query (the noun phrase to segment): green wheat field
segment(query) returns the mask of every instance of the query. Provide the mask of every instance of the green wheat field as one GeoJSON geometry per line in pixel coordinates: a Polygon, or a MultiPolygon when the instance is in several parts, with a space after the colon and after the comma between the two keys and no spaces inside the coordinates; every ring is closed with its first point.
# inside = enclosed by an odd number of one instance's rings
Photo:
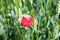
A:
{"type": "Polygon", "coordinates": [[[0,40],[60,40],[60,0],[0,0],[0,40]],[[22,14],[26,14],[31,15],[34,19],[34,21],[32,25],[29,26],[31,27],[27,27],[27,28],[20,24],[18,20],[20,15],[22,14]]]}

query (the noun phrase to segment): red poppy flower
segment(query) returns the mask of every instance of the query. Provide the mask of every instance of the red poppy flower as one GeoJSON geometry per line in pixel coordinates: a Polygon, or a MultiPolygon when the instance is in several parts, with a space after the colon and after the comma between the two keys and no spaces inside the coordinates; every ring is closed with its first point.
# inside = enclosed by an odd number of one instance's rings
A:
{"type": "Polygon", "coordinates": [[[24,14],[20,16],[19,19],[19,23],[23,25],[24,26],[28,27],[32,24],[34,20],[33,19],[30,15],[24,14]]]}

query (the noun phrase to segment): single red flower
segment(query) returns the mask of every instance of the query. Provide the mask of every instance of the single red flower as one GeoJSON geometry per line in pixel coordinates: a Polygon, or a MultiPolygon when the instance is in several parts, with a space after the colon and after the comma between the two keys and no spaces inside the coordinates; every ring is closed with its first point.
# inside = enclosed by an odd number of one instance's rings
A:
{"type": "Polygon", "coordinates": [[[20,16],[19,19],[19,23],[26,27],[29,27],[34,21],[34,20],[30,15],[24,14],[20,16]]]}

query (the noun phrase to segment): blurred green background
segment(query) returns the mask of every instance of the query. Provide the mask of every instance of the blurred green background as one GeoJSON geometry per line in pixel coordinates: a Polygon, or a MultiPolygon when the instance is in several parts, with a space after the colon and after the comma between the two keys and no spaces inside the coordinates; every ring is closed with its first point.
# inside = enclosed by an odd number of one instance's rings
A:
{"type": "Polygon", "coordinates": [[[0,40],[60,40],[60,0],[0,0],[0,40]],[[21,14],[25,14],[23,13],[31,15],[34,19],[34,23],[31,25],[29,26],[31,27],[29,27],[26,29],[27,28],[19,24],[18,19],[21,14]]]}

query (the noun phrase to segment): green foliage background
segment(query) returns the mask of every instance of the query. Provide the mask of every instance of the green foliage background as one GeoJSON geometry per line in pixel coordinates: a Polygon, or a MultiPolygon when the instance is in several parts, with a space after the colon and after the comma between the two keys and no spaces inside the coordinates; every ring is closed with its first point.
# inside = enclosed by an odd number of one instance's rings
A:
{"type": "Polygon", "coordinates": [[[60,0],[0,0],[0,40],[60,40],[60,0]],[[19,24],[18,19],[21,14],[25,14],[23,13],[31,15],[34,19],[34,23],[31,25],[29,25],[31,26],[27,28],[19,24]]]}

